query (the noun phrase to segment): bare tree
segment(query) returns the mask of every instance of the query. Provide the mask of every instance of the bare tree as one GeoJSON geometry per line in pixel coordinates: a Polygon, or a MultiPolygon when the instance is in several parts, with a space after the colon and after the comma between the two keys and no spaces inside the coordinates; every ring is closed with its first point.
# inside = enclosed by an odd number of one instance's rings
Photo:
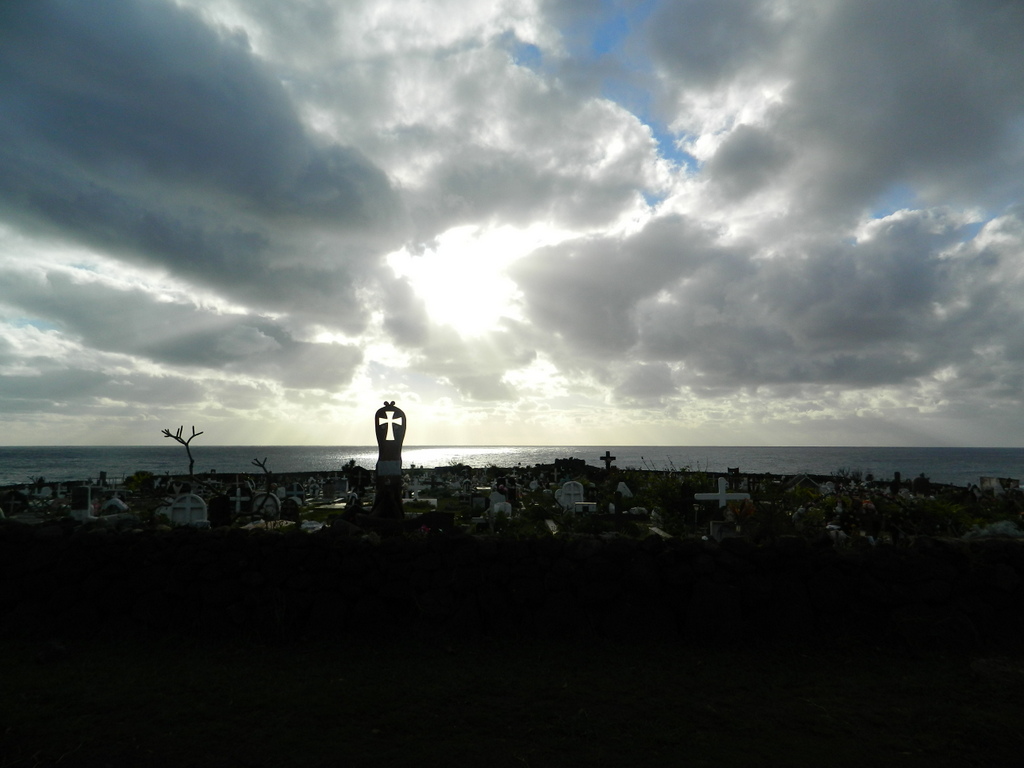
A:
{"type": "Polygon", "coordinates": [[[183,430],[183,426],[179,426],[176,433],[172,434],[169,429],[165,429],[161,432],[165,437],[172,438],[184,446],[189,460],[189,478],[193,479],[194,460],[191,453],[190,445],[190,441],[204,432],[196,432],[194,426],[192,426],[192,435],[186,439],[182,436],[183,430]]]}
{"type": "Polygon", "coordinates": [[[254,508],[254,513],[262,514],[264,508],[272,492],[273,478],[271,471],[267,467],[267,456],[262,462],[257,459],[253,459],[251,463],[255,466],[260,467],[263,471],[265,475],[265,483],[266,493],[261,500],[258,508],[254,508]]]}

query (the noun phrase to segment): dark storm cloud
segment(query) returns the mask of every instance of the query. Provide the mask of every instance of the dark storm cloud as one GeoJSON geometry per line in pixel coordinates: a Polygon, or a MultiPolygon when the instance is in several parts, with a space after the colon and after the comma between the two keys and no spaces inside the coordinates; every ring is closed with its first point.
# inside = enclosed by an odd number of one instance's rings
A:
{"type": "Polygon", "coordinates": [[[424,193],[413,198],[419,220],[429,224],[429,232],[442,231],[450,227],[495,218],[519,225],[527,225],[532,221],[549,217],[577,226],[605,220],[616,215],[636,193],[635,183],[623,183],[616,188],[591,187],[581,184],[579,176],[568,169],[544,169],[526,152],[520,154],[483,148],[468,148],[434,171],[426,181],[424,193]],[[439,198],[436,190],[444,190],[446,194],[439,198]]]}
{"type": "Polygon", "coordinates": [[[1004,393],[1009,393],[1018,377],[1024,345],[1015,340],[1024,320],[1016,293],[1019,282],[1002,283],[1006,258],[970,243],[962,246],[963,230],[956,218],[934,212],[900,215],[879,224],[863,242],[839,245],[832,242],[811,243],[806,250],[762,258],[754,247],[714,247],[682,222],[658,222],[627,240],[573,242],[536,253],[515,272],[527,296],[526,306],[532,323],[551,332],[536,339],[567,370],[574,367],[619,378],[617,393],[623,398],[641,400],[662,396],[684,385],[702,393],[720,393],[748,387],[818,385],[864,388],[902,385],[951,367],[974,370],[987,366],[980,348],[998,346],[1005,361],[1015,361],[999,374],[1004,393]]]}
{"type": "Polygon", "coordinates": [[[105,371],[81,368],[59,360],[39,358],[34,361],[39,373],[0,376],[0,412],[11,418],[19,414],[28,415],[42,411],[52,415],[61,415],[80,418],[94,413],[100,415],[107,425],[117,424],[118,420],[137,417],[140,413],[149,413],[166,409],[198,408],[210,395],[209,389],[194,380],[180,376],[154,376],[135,371],[105,371]]]}
{"type": "Polygon", "coordinates": [[[742,125],[733,130],[706,166],[706,172],[717,186],[722,188],[727,197],[738,200],[758,191],[773,181],[792,155],[792,150],[768,132],[750,125],[742,125]]]}
{"type": "Polygon", "coordinates": [[[382,305],[385,309],[383,321],[385,329],[399,347],[418,347],[426,343],[429,323],[423,301],[416,294],[408,279],[385,280],[381,287],[382,305]]]}
{"type": "Polygon", "coordinates": [[[659,64],[692,87],[707,88],[717,85],[743,72],[745,68],[757,66],[780,46],[785,23],[777,16],[772,3],[743,0],[679,0],[659,5],[648,19],[652,55],[659,64]]]}
{"type": "Polygon", "coordinates": [[[15,308],[26,317],[43,317],[67,338],[74,339],[94,350],[125,355],[179,370],[202,369],[237,372],[278,381],[287,386],[336,389],[348,383],[363,354],[358,347],[338,344],[315,344],[301,340],[277,321],[256,315],[222,313],[191,304],[156,300],[153,295],[140,289],[115,288],[98,281],[83,281],[63,272],[53,272],[41,277],[10,272],[0,294],[0,303],[15,308]]]}
{"type": "Polygon", "coordinates": [[[0,208],[7,217],[128,257],[167,268],[243,300],[251,297],[272,305],[312,286],[343,288],[371,267],[358,264],[370,258],[398,221],[397,204],[386,176],[356,150],[317,140],[305,130],[280,82],[254,58],[244,37],[211,29],[193,14],[166,3],[102,1],[86,4],[48,0],[37,3],[6,3],[0,9],[0,98],[6,106],[0,115],[0,208]]]}
{"type": "Polygon", "coordinates": [[[914,0],[902,3],[862,0],[788,5],[770,2],[694,2],[665,4],[651,16],[648,29],[652,55],[668,94],[669,117],[687,132],[701,132],[707,115],[691,111],[693,95],[714,84],[708,98],[724,100],[732,87],[755,103],[767,90],[776,92],[776,102],[759,114],[728,118],[714,130],[729,133],[704,170],[732,200],[739,199],[769,182],[793,200],[788,210],[804,218],[801,227],[815,226],[814,218],[851,221],[897,184],[909,184],[929,203],[983,204],[997,211],[1024,192],[1020,121],[1024,111],[1024,81],[1019,53],[1024,45],[1024,6],[1015,3],[914,0]]]}
{"type": "Polygon", "coordinates": [[[62,370],[60,375],[13,375],[0,376],[0,399],[5,413],[32,412],[51,406],[65,406],[93,400],[105,391],[111,376],[96,371],[75,369],[62,370]]]}
{"type": "Polygon", "coordinates": [[[1007,192],[1020,193],[1019,130],[1012,126],[1024,107],[1024,92],[1019,53],[1024,42],[1024,7],[1008,3],[916,2],[901,3],[859,2],[836,4],[797,56],[798,74],[786,99],[792,104],[779,115],[779,130],[828,153],[807,167],[810,194],[824,193],[827,201],[857,203],[883,192],[894,179],[914,181],[933,199],[981,202],[999,206],[1007,192]]]}
{"type": "Polygon", "coordinates": [[[629,366],[622,376],[621,381],[615,389],[615,393],[618,398],[644,405],[648,405],[659,402],[665,397],[673,394],[677,391],[677,387],[673,380],[671,367],[665,363],[637,363],[629,366]]]}
{"type": "Polygon", "coordinates": [[[542,249],[514,265],[510,274],[522,290],[529,319],[543,333],[552,335],[552,341],[564,342],[566,353],[576,348],[588,356],[596,353],[612,357],[626,353],[636,342],[638,331],[634,314],[637,304],[699,270],[711,258],[709,234],[693,222],[681,217],[671,217],[654,221],[637,235],[627,238],[585,238],[542,249]]]}

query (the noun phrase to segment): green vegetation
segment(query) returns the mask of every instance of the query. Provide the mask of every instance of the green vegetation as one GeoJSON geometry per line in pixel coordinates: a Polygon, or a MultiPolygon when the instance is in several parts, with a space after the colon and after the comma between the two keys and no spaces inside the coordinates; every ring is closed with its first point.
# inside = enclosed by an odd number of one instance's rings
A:
{"type": "Polygon", "coordinates": [[[662,643],[625,647],[612,643],[490,642],[459,646],[424,638],[329,645],[245,645],[142,637],[95,639],[64,651],[11,640],[0,642],[0,673],[5,681],[0,713],[4,726],[0,766],[62,766],[125,765],[218,767],[225,766],[560,766],[565,765],[810,766],[985,766],[1017,764],[1024,745],[1024,699],[1020,695],[1024,661],[899,655],[863,647],[702,652],[662,643]]]}

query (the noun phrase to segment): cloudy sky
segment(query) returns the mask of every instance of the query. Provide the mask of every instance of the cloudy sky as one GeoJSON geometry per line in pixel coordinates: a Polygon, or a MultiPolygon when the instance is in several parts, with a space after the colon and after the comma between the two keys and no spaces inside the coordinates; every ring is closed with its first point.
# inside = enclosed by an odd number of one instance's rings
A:
{"type": "Polygon", "coordinates": [[[209,444],[372,444],[372,413],[388,398],[410,415],[407,444],[1024,445],[1024,5],[1013,0],[108,0],[8,0],[0,5],[0,444],[145,444],[162,442],[161,429],[195,425],[209,444]]]}

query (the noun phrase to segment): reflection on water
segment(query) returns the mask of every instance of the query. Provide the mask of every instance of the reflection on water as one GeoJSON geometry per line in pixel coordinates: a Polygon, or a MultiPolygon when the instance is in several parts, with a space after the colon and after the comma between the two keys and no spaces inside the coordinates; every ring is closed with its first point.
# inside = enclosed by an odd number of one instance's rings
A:
{"type": "MultiPolygon", "coordinates": [[[[964,486],[977,482],[980,476],[1020,478],[1024,475],[1024,448],[968,448],[663,446],[406,446],[402,452],[405,467],[444,467],[460,463],[475,467],[528,468],[563,458],[578,458],[593,466],[604,466],[600,457],[609,449],[619,469],[683,469],[723,472],[729,467],[739,467],[743,472],[788,475],[802,473],[826,475],[845,469],[887,480],[898,470],[905,479],[924,473],[934,481],[964,486]]],[[[187,473],[187,457],[179,445],[164,444],[152,446],[46,447],[0,447],[0,485],[27,483],[40,476],[52,481],[85,480],[104,472],[113,481],[143,470],[158,475],[187,473]]],[[[215,471],[221,474],[262,474],[262,470],[252,464],[253,459],[266,460],[269,471],[278,473],[293,472],[328,473],[340,471],[350,460],[367,469],[375,468],[378,446],[209,446],[192,444],[196,473],[215,471]]]]}

